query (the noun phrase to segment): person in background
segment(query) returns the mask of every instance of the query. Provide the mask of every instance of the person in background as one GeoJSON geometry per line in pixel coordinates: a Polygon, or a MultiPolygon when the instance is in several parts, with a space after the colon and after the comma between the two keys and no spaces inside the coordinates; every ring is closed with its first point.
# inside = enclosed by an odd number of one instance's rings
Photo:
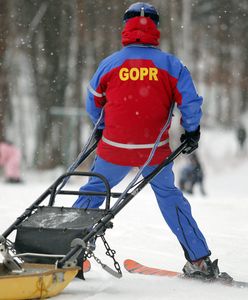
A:
{"type": "MultiPolygon", "coordinates": [[[[143,177],[147,176],[172,153],[169,144],[169,132],[170,118],[172,108],[175,103],[181,112],[181,124],[185,131],[181,138],[181,142],[186,142],[187,146],[183,153],[190,154],[197,148],[200,137],[200,126],[202,98],[196,92],[190,73],[180,60],[173,55],[162,51],[158,48],[160,33],[158,29],[159,15],[155,7],[148,3],[138,2],[131,5],[124,14],[124,28],[122,32],[122,40],[123,48],[109,56],[101,62],[88,87],[86,108],[94,124],[99,124],[96,136],[100,140],[97,147],[97,154],[91,171],[104,175],[108,181],[111,188],[115,186],[135,167],[141,168],[143,177]],[[143,167],[156,143],[157,146],[152,159],[148,165],[143,167]],[[104,117],[100,123],[100,116],[104,108],[104,117]],[[162,137],[157,145],[156,141],[161,132],[162,137]],[[163,133],[162,128],[167,128],[163,133]]],[[[150,183],[157,199],[158,205],[165,220],[183,248],[187,262],[183,269],[187,277],[217,278],[219,272],[216,259],[213,263],[210,259],[211,253],[204,237],[191,213],[191,206],[180,190],[174,184],[173,162],[171,163],[152,179],[150,183]]],[[[72,206],[76,208],[100,208],[105,198],[101,196],[80,196],[72,206]]],[[[86,185],[81,187],[80,191],[91,191],[104,192],[105,188],[102,181],[95,177],[91,177],[86,185]]]]}
{"type": "Polygon", "coordinates": [[[237,136],[238,143],[240,148],[240,151],[244,151],[245,147],[246,139],[247,139],[247,135],[245,127],[241,124],[239,124],[239,125],[236,132],[237,136]]]}
{"type": "Polygon", "coordinates": [[[193,194],[194,190],[194,186],[199,185],[201,194],[205,196],[206,194],[204,186],[204,173],[199,159],[196,153],[196,151],[189,156],[189,160],[187,164],[183,167],[180,174],[179,185],[181,191],[191,194],[193,194]]]}
{"type": "Polygon", "coordinates": [[[0,141],[0,165],[4,170],[5,181],[8,183],[20,183],[22,182],[21,177],[21,173],[20,169],[21,163],[21,153],[19,149],[14,145],[12,143],[5,140],[1,140],[3,141],[0,141]]]}

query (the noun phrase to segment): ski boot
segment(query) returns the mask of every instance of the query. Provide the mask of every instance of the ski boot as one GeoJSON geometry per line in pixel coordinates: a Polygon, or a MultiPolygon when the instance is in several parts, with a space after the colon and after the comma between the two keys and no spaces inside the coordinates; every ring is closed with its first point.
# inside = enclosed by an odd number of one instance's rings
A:
{"type": "Polygon", "coordinates": [[[184,276],[188,278],[192,278],[201,280],[206,281],[220,281],[225,284],[229,285],[232,283],[233,279],[228,273],[219,271],[218,263],[218,259],[217,259],[212,262],[209,257],[205,257],[205,258],[192,262],[188,261],[185,265],[183,269],[184,276]]]}
{"type": "Polygon", "coordinates": [[[219,277],[220,274],[218,266],[218,261],[217,259],[212,262],[209,257],[208,257],[192,262],[187,262],[183,268],[184,276],[187,277],[200,279],[207,280],[213,280],[219,277]]]}

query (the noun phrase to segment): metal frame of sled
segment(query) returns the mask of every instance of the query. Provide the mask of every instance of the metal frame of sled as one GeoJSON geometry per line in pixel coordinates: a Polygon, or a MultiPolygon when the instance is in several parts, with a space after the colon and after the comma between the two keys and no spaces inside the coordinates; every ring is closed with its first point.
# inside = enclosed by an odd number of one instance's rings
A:
{"type": "MultiPolygon", "coordinates": [[[[103,175],[91,172],[68,172],[62,175],[30,206],[16,220],[0,237],[0,252],[4,258],[4,262],[0,264],[0,300],[47,298],[59,294],[76,275],[84,280],[82,264],[86,258],[85,254],[89,253],[94,256],[93,251],[90,250],[90,241],[95,238],[101,236],[106,247],[109,247],[103,236],[106,230],[112,227],[112,220],[149,182],[154,177],[167,165],[173,161],[186,147],[186,143],[183,143],[148,176],[136,184],[133,188],[131,192],[117,193],[112,193],[109,184],[103,175]],[[68,207],[54,207],[56,195],[87,195],[92,196],[99,195],[106,196],[105,209],[80,209],[68,207]],[[68,190],[62,189],[70,176],[98,176],[104,183],[106,190],[105,192],[85,192],[68,190]],[[16,231],[15,241],[9,240],[9,235],[16,231]],[[116,202],[111,208],[110,203],[110,198],[117,198],[116,202]],[[14,282],[19,282],[18,285],[23,287],[21,290],[14,287],[14,282]],[[4,288],[8,284],[14,288],[10,289],[4,288]],[[48,205],[42,206],[44,201],[47,201],[48,205]]],[[[113,257],[115,270],[101,263],[102,267],[111,274],[119,278],[121,277],[121,271],[119,266],[114,257],[115,252],[108,248],[108,255],[113,257]]],[[[78,160],[79,164],[87,158],[93,151],[96,147],[97,143],[96,141],[91,148],[78,160]]]]}

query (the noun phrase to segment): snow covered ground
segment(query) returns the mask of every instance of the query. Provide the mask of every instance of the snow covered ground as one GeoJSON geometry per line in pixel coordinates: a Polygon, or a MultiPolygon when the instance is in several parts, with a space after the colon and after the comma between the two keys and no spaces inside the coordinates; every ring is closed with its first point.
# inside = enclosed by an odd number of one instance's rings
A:
{"type": "MultiPolygon", "coordinates": [[[[248,281],[248,270],[247,266],[248,256],[248,208],[247,185],[248,155],[244,154],[239,154],[232,133],[208,133],[203,136],[199,151],[202,159],[206,174],[206,186],[207,196],[203,197],[197,189],[193,196],[187,196],[192,206],[193,214],[206,237],[212,253],[212,259],[219,258],[220,269],[229,273],[237,280],[248,281]]],[[[191,282],[173,278],[164,278],[129,274],[123,269],[123,279],[114,278],[103,270],[96,262],[92,259],[92,270],[86,274],[86,281],[73,280],[61,295],[53,298],[57,300],[85,299],[98,300],[135,300],[139,299],[146,300],[160,299],[175,300],[191,299],[242,300],[248,299],[248,289],[239,289],[216,285],[212,286],[197,282],[191,282]]],[[[121,264],[127,258],[133,258],[147,265],[181,271],[185,261],[181,247],[163,220],[152,192],[148,186],[114,219],[114,229],[108,231],[106,237],[110,244],[117,252],[116,258],[121,264]]],[[[52,172],[32,173],[25,173],[25,183],[21,185],[11,185],[0,182],[0,205],[1,209],[0,232],[2,232],[60,175],[59,169],[52,172]]],[[[95,254],[105,263],[111,265],[111,260],[104,255],[104,250],[99,240],[95,254]]],[[[115,190],[121,191],[129,181],[127,177],[115,190]]],[[[76,189],[81,184],[76,178],[69,186],[76,189]]],[[[180,157],[175,166],[175,172],[178,172],[183,161],[180,157]]]]}

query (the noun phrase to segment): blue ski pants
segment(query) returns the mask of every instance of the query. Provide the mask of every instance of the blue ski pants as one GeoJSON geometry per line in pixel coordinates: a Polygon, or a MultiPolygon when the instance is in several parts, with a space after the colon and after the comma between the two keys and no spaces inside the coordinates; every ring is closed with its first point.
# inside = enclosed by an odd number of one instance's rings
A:
{"type": "MultiPolygon", "coordinates": [[[[159,207],[164,218],[168,225],[179,241],[184,251],[186,259],[190,261],[195,261],[206,256],[211,255],[205,239],[192,215],[190,205],[181,192],[174,184],[174,174],[172,170],[173,163],[168,165],[149,182],[155,194],[159,207]]],[[[92,171],[103,175],[108,181],[111,188],[117,185],[130,171],[132,167],[116,165],[106,161],[97,156],[92,167],[92,171]]],[[[99,208],[104,201],[105,197],[101,196],[89,196],[79,196],[73,207],[80,208],[99,208]]],[[[80,191],[94,191],[103,192],[106,190],[102,181],[97,177],[90,177],[88,183],[80,188],[80,191]]],[[[146,166],[141,174],[145,177],[151,173],[155,168],[157,166],[146,166]]]]}

